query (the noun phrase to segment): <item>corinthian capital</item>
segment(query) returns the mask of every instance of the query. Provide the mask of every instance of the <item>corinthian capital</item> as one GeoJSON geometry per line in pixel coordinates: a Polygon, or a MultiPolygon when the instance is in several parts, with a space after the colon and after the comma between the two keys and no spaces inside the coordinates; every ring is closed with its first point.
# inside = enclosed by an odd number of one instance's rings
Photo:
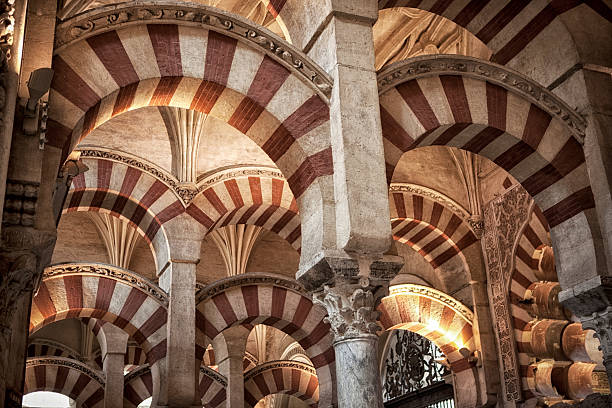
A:
{"type": "Polygon", "coordinates": [[[375,281],[362,277],[362,278],[337,281],[334,286],[325,285],[322,290],[313,295],[314,302],[325,307],[328,313],[326,320],[330,325],[335,337],[335,341],[341,341],[347,339],[368,336],[374,336],[381,329],[377,321],[380,313],[375,309],[381,300],[388,292],[388,281],[375,281]]]}
{"type": "Polygon", "coordinates": [[[604,355],[604,359],[608,364],[612,364],[612,306],[608,306],[605,310],[594,313],[590,316],[582,318],[582,324],[584,329],[591,329],[595,331],[595,336],[599,339],[602,351],[604,355]]]}

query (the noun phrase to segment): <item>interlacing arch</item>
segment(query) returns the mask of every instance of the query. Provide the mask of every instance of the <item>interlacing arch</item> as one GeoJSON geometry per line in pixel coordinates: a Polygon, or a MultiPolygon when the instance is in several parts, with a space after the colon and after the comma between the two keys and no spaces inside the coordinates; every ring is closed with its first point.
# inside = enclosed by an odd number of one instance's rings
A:
{"type": "Polygon", "coordinates": [[[409,330],[430,340],[443,352],[447,359],[452,371],[456,375],[454,385],[458,406],[475,406],[477,402],[476,392],[478,384],[473,364],[470,358],[476,347],[473,330],[473,313],[468,308],[458,301],[445,293],[429,287],[412,284],[391,286],[389,296],[383,298],[378,308],[381,313],[380,322],[385,330],[401,329],[409,330]]]}
{"type": "Polygon", "coordinates": [[[281,361],[271,361],[257,366],[245,373],[244,382],[244,396],[246,405],[253,408],[261,399],[268,395],[277,394],[286,394],[291,395],[303,401],[311,407],[316,407],[319,399],[319,383],[314,369],[310,366],[301,362],[288,360],[281,361]]]}
{"type": "MultiPolygon", "coordinates": [[[[414,58],[391,66],[379,75],[381,116],[388,176],[392,177],[396,165],[404,152],[423,146],[442,145],[461,148],[486,157],[510,173],[537,202],[550,226],[554,243],[555,235],[565,234],[564,248],[572,244],[585,250],[580,252],[582,264],[587,268],[597,271],[597,263],[602,262],[596,251],[598,231],[591,231],[598,224],[588,221],[595,216],[593,195],[589,183],[581,141],[584,134],[584,121],[560,100],[540,86],[519,74],[503,67],[466,57],[435,56],[414,58]]],[[[558,253],[561,261],[570,253],[558,253]]]]}
{"type": "Polygon", "coordinates": [[[212,284],[201,291],[197,300],[196,321],[196,358],[200,360],[208,344],[225,329],[239,325],[251,325],[264,324],[272,326],[293,337],[302,347],[314,365],[321,386],[320,395],[322,407],[332,403],[335,398],[335,357],[329,323],[323,322],[327,313],[322,307],[313,304],[311,299],[297,282],[279,275],[250,273],[224,279],[212,284]]]}
{"type": "Polygon", "coordinates": [[[117,267],[104,264],[59,264],[45,269],[42,282],[32,302],[30,318],[30,334],[50,323],[64,319],[89,317],[111,323],[127,332],[145,351],[149,365],[166,356],[167,294],[155,284],[142,277],[117,267]]]}
{"type": "Polygon", "coordinates": [[[36,357],[27,359],[25,377],[24,394],[40,391],[46,391],[59,393],[68,396],[77,402],[78,406],[86,408],[104,408],[104,392],[105,382],[102,374],[96,372],[85,364],[73,359],[62,357],[36,357]]]}
{"type": "MultiPolygon", "coordinates": [[[[467,280],[469,279],[468,257],[462,252],[474,245],[478,246],[478,239],[467,220],[469,216],[466,210],[445,196],[446,204],[425,195],[425,189],[415,185],[393,183],[390,190],[390,210],[392,231],[394,239],[411,247],[426,259],[434,270],[449,271],[465,271],[467,280]],[[453,205],[452,210],[447,204],[453,205]]],[[[436,196],[443,196],[435,191],[436,196]]]]}

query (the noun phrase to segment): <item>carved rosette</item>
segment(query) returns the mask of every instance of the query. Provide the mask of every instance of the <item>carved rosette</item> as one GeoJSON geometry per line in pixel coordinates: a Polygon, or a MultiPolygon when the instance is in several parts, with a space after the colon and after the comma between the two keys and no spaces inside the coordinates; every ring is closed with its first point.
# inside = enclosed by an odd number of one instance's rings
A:
{"type": "Polygon", "coordinates": [[[334,286],[325,285],[321,291],[313,295],[313,301],[325,307],[328,313],[325,321],[330,324],[336,342],[354,338],[376,336],[381,329],[378,323],[379,313],[376,308],[381,299],[388,294],[388,281],[375,281],[362,277],[363,278],[337,281],[334,286]]]}

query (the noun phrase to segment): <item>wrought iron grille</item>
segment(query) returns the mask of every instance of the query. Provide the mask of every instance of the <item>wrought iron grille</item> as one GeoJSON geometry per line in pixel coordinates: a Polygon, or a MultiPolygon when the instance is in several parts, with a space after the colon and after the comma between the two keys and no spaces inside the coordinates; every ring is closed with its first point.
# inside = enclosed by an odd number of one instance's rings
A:
{"type": "Polygon", "coordinates": [[[439,408],[455,406],[452,399],[452,387],[444,384],[444,376],[450,374],[449,369],[435,360],[444,358],[443,353],[429,340],[417,334],[403,330],[396,330],[391,335],[383,376],[384,386],[383,396],[385,402],[398,399],[402,399],[411,394],[418,395],[421,400],[424,394],[439,393],[441,398],[436,398],[434,394],[425,399],[430,401],[426,406],[439,408]],[[450,402],[448,389],[450,387],[450,402]]]}

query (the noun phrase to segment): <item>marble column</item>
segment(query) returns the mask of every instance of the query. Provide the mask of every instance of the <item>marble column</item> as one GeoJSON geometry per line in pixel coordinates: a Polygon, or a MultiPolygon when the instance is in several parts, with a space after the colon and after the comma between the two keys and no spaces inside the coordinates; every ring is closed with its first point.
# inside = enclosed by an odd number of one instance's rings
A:
{"type": "Polygon", "coordinates": [[[217,360],[219,372],[227,378],[226,399],[226,408],[244,408],[244,371],[243,364],[246,348],[246,344],[250,331],[242,326],[238,326],[227,329],[213,340],[213,346],[217,360]]]}
{"type": "Polygon", "coordinates": [[[378,337],[377,332],[381,329],[377,322],[379,314],[376,310],[379,300],[387,294],[388,281],[381,280],[377,281],[366,277],[348,279],[337,279],[333,286],[324,285],[324,289],[314,294],[314,302],[324,306],[328,312],[328,318],[334,337],[334,346],[336,363],[337,395],[338,408],[356,408],[360,407],[383,408],[382,391],[378,366],[378,337]]]}
{"type": "Polygon", "coordinates": [[[104,393],[104,408],[122,407],[123,403],[124,379],[125,356],[129,335],[121,329],[109,323],[102,325],[98,337],[100,341],[103,363],[103,370],[106,377],[106,381],[104,393]]]}

